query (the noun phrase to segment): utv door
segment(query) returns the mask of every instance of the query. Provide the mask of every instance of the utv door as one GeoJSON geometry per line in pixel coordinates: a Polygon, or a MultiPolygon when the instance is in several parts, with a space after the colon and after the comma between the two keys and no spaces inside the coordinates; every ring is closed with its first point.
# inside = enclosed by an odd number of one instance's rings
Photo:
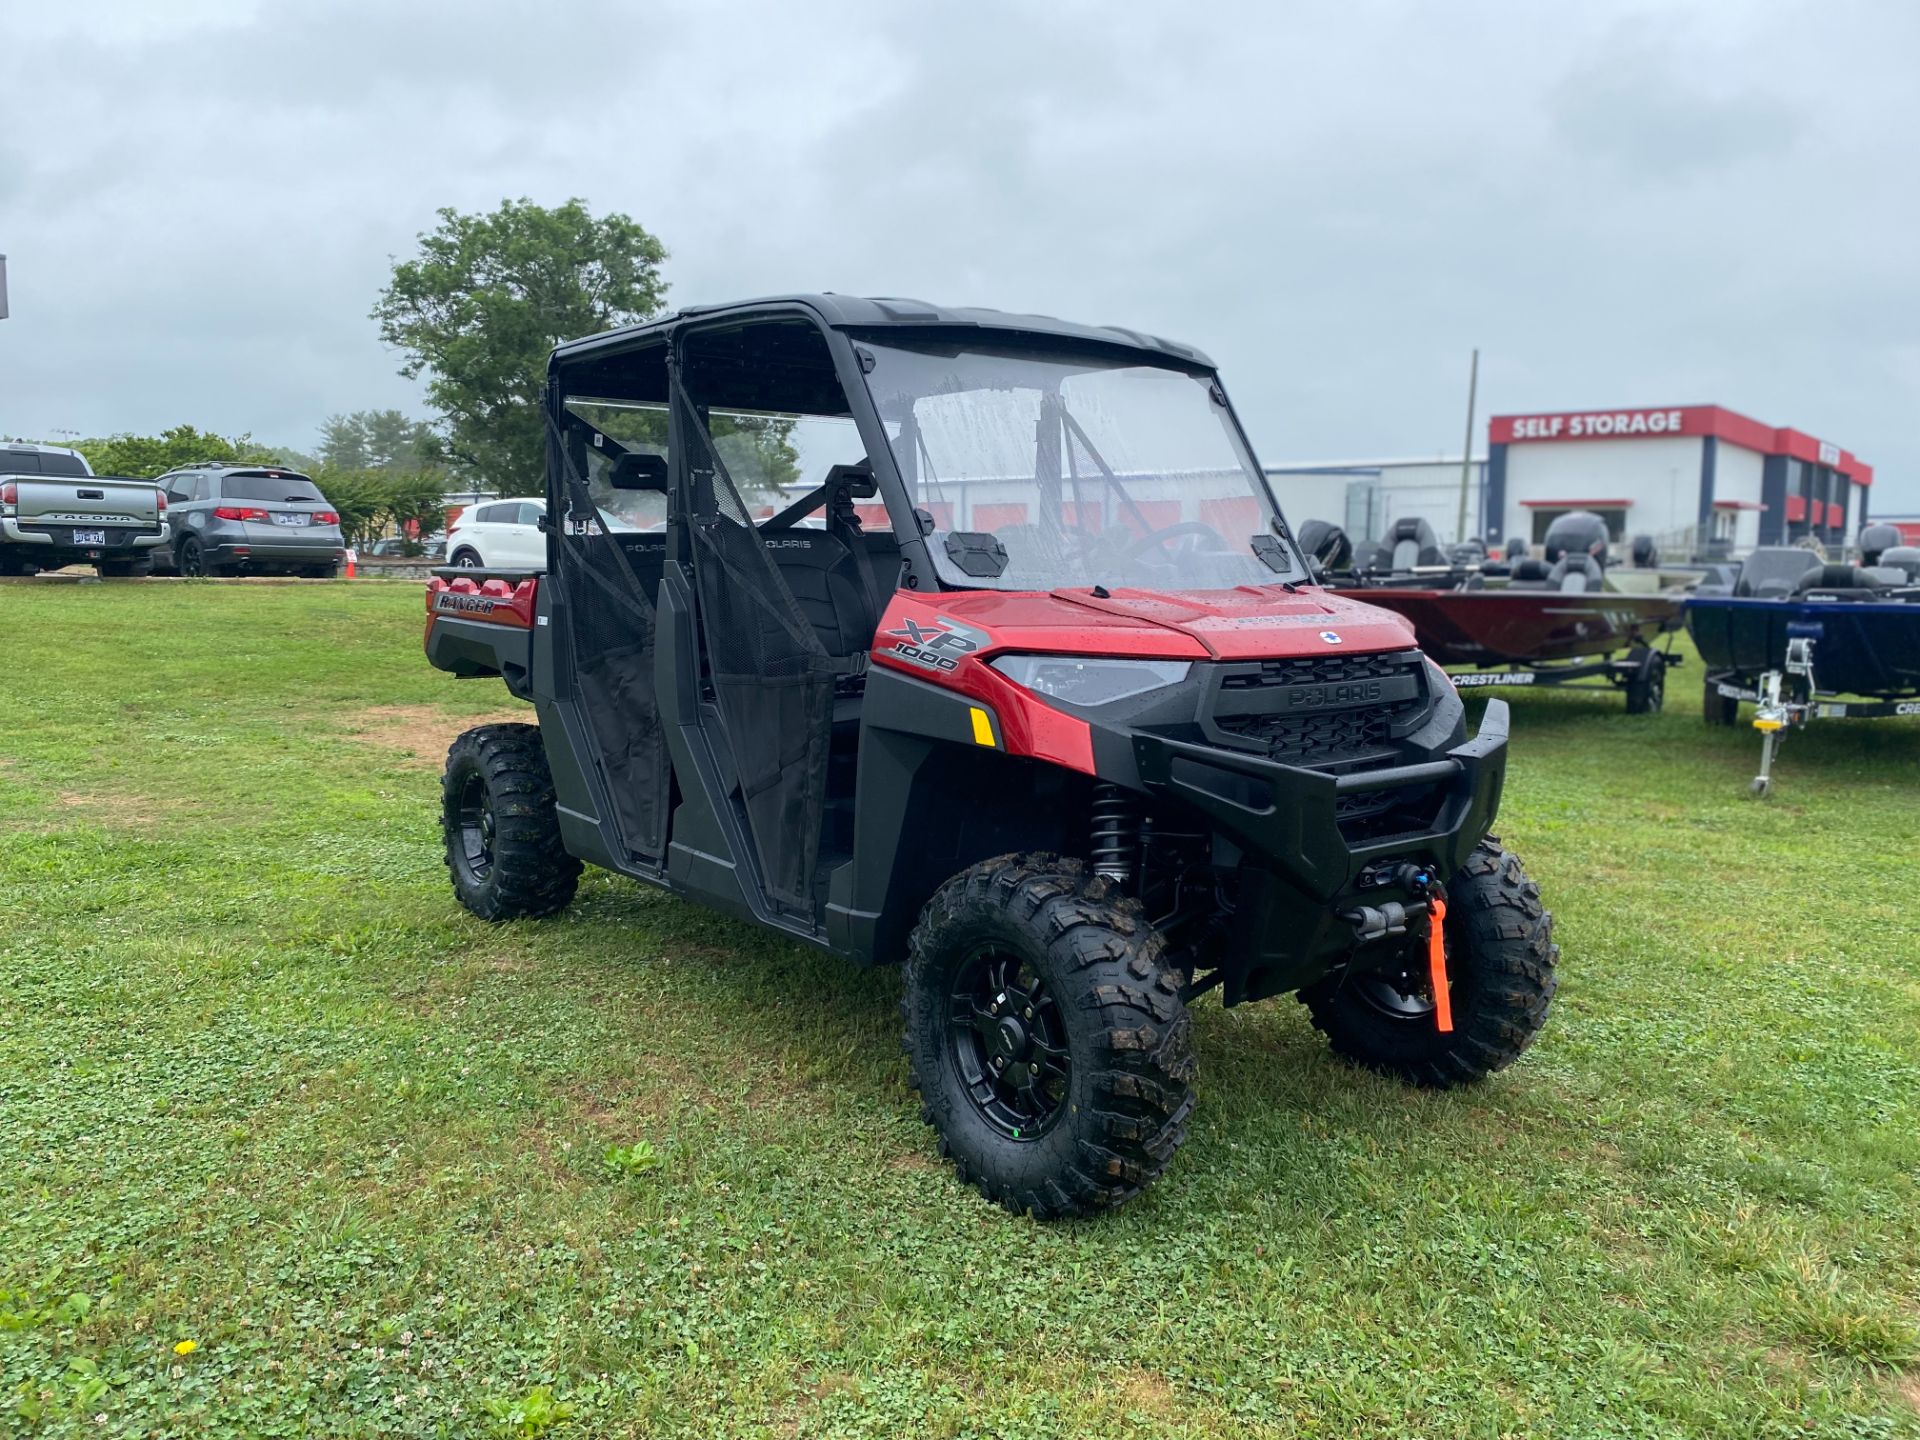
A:
{"type": "Polygon", "coordinates": [[[802,930],[817,927],[837,702],[857,737],[859,692],[878,614],[873,578],[856,523],[843,524],[829,513],[827,475],[850,469],[866,457],[824,334],[807,320],[760,320],[684,331],[673,381],[676,458],[680,465],[706,689],[712,701],[700,710],[707,742],[731,784],[727,802],[741,814],[765,911],[802,930]]]}
{"type": "MultiPolygon", "coordinates": [[[[593,375],[594,399],[568,395],[566,372],[558,372],[548,394],[548,533],[555,630],[554,703],[564,709],[569,742],[598,774],[603,800],[594,804],[590,795],[569,796],[560,766],[555,770],[561,808],[588,812],[605,836],[610,825],[617,840],[609,857],[616,867],[656,873],[664,868],[673,785],[656,682],[656,601],[665,558],[667,401],[665,346],[628,358],[616,373],[593,375]]],[[[549,565],[545,542],[530,562],[549,565]]]]}

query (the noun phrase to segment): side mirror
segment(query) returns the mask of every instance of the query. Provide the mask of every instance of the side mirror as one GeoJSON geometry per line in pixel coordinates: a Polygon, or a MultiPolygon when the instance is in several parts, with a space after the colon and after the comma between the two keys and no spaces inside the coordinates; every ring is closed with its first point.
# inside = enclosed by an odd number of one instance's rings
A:
{"type": "Polygon", "coordinates": [[[668,464],[665,457],[655,454],[639,452],[629,452],[618,457],[609,472],[608,482],[613,489],[625,491],[650,491],[664,493],[668,490],[668,464]]]}

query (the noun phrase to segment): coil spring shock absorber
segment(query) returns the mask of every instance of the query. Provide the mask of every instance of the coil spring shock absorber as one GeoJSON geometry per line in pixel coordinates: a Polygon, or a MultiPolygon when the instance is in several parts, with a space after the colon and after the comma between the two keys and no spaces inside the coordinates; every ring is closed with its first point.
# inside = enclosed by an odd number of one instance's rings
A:
{"type": "Polygon", "coordinates": [[[1103,782],[1096,786],[1091,808],[1091,852],[1094,874],[1123,887],[1132,888],[1140,844],[1140,817],[1133,796],[1114,784],[1103,782]]]}

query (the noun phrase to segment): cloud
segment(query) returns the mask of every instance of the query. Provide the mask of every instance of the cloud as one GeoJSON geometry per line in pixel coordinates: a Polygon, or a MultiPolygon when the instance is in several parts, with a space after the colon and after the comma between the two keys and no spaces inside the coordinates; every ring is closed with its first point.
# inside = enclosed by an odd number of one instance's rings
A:
{"type": "Polygon", "coordinates": [[[204,0],[161,7],[125,1],[0,16],[0,53],[23,57],[0,100],[0,249],[10,253],[16,318],[0,323],[0,431],[148,429],[185,420],[302,445],[326,413],[371,405],[424,409],[366,316],[390,264],[445,204],[474,211],[520,195],[629,212],[664,239],[677,304],[793,289],[908,294],[1133,325],[1197,343],[1218,358],[1264,458],[1433,452],[1458,446],[1468,349],[1483,348],[1483,405],[1503,410],[1711,400],[1836,439],[1880,466],[1879,508],[1920,508],[1920,435],[1912,426],[1920,188],[1905,184],[1920,129],[1906,58],[1920,50],[1920,13],[1902,5],[1516,7],[1475,0],[1440,8],[1399,0],[1194,7],[988,0],[970,6],[576,3],[204,0]]]}

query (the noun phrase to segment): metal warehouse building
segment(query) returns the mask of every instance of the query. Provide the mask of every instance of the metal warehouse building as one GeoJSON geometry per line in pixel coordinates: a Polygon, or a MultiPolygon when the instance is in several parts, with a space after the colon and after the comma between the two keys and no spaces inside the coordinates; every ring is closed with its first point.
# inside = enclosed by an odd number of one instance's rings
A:
{"type": "MultiPolygon", "coordinates": [[[[1773,428],[1715,404],[1497,415],[1490,419],[1487,454],[1470,461],[1467,534],[1540,542],[1555,517],[1579,508],[1602,514],[1617,541],[1650,534],[1668,558],[1721,556],[1812,537],[1836,547],[1867,519],[1872,468],[1848,450],[1790,427],[1773,428]]],[[[1412,516],[1428,519],[1444,543],[1457,540],[1461,461],[1445,459],[1285,464],[1269,467],[1284,510],[1294,522],[1314,517],[1337,521],[1355,538],[1379,538],[1395,520],[1412,516]]]]}

